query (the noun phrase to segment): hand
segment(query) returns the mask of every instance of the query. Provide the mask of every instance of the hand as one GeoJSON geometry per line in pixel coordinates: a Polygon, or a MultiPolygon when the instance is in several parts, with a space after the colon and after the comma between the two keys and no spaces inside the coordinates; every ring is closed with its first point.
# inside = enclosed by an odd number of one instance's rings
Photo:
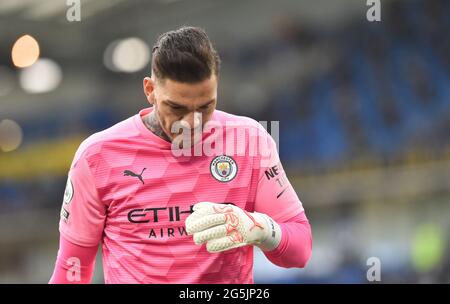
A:
{"type": "Polygon", "coordinates": [[[206,243],[207,250],[212,253],[224,251],[235,248],[248,245],[254,245],[259,246],[262,250],[267,251],[275,249],[278,245],[281,239],[281,230],[278,224],[271,218],[265,214],[255,212],[251,213],[233,205],[229,204],[220,204],[208,202],[201,202],[194,205],[192,214],[187,217],[185,222],[187,233],[193,236],[194,242],[198,245],[206,243]]]}

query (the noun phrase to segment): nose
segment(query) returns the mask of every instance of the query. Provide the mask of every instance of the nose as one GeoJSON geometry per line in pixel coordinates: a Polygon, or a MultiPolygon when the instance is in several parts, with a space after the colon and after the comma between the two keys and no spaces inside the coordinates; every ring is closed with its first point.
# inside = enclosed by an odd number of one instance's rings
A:
{"type": "Polygon", "coordinates": [[[190,128],[193,129],[199,128],[201,126],[202,118],[202,114],[199,112],[191,112],[184,117],[183,120],[184,121],[188,123],[190,128]]]}

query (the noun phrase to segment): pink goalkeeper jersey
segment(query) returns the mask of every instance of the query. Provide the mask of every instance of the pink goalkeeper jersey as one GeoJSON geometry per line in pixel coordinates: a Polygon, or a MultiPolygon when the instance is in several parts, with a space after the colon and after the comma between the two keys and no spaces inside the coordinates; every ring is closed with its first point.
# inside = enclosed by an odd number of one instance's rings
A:
{"type": "Polygon", "coordinates": [[[283,222],[302,212],[302,205],[286,176],[280,162],[274,141],[259,123],[249,118],[236,116],[216,110],[211,120],[223,126],[232,121],[234,128],[224,128],[203,134],[204,142],[216,142],[212,147],[220,147],[219,140],[224,143],[231,139],[237,147],[233,153],[223,153],[230,150],[217,149],[217,154],[211,153],[201,156],[176,156],[172,153],[171,144],[153,134],[143,123],[141,117],[149,113],[153,108],[146,108],[140,113],[86,139],[80,146],[71,165],[61,213],[60,232],[66,239],[81,246],[94,246],[102,242],[103,266],[106,283],[253,283],[253,246],[247,246],[213,254],[206,251],[205,245],[199,246],[194,243],[192,237],[187,235],[184,224],[185,219],[192,211],[192,206],[198,202],[232,203],[241,208],[251,212],[255,211],[267,214],[278,222],[283,222]],[[269,148],[269,153],[255,150],[255,137],[269,148]]]}

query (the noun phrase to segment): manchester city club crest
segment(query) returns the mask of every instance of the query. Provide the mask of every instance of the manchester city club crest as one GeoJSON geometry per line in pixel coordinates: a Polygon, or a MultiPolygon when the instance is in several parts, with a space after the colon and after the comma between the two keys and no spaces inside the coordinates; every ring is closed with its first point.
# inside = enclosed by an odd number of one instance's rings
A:
{"type": "Polygon", "coordinates": [[[64,194],[63,202],[66,204],[69,204],[71,201],[73,197],[73,191],[74,193],[73,186],[73,185],[71,181],[70,176],[67,180],[66,186],[64,194]]]}
{"type": "Polygon", "coordinates": [[[213,177],[217,180],[221,182],[228,182],[234,179],[237,174],[238,169],[236,162],[232,158],[228,156],[222,155],[223,156],[218,156],[213,159],[210,166],[210,170],[213,177]]]}

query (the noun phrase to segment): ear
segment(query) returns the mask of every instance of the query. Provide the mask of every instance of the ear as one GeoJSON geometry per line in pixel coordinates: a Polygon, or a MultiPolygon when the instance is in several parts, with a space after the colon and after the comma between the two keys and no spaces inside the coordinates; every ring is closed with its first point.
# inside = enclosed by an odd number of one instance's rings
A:
{"type": "Polygon", "coordinates": [[[153,105],[155,101],[154,98],[154,81],[153,79],[149,77],[145,77],[143,80],[143,86],[144,92],[149,103],[153,105]]]}

